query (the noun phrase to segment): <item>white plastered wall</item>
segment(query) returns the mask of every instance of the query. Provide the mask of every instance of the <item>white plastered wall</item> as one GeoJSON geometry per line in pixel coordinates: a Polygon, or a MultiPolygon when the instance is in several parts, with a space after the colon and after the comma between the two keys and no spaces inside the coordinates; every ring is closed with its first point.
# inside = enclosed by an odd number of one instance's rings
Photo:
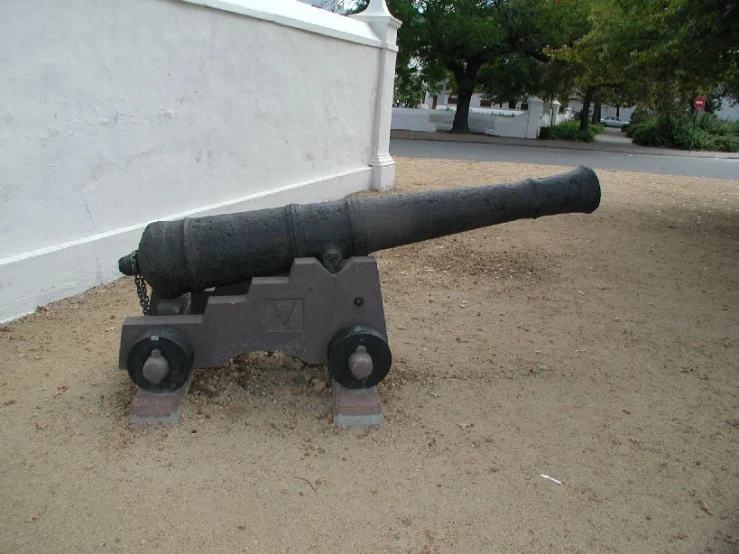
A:
{"type": "MultiPolygon", "coordinates": [[[[542,112],[543,103],[535,99],[530,99],[529,109],[525,111],[512,111],[510,116],[494,115],[496,110],[488,109],[481,113],[479,109],[470,109],[468,121],[469,127],[472,132],[502,137],[528,138],[533,139],[538,138],[538,122],[542,112]]],[[[442,132],[449,131],[452,127],[456,109],[430,109],[406,108],[394,107],[392,111],[392,129],[422,132],[442,132]]]]}
{"type": "Polygon", "coordinates": [[[0,322],[117,277],[117,259],[135,248],[145,225],[150,221],[334,199],[359,190],[392,187],[393,165],[387,151],[397,24],[381,0],[373,0],[368,21],[336,15],[290,0],[201,0],[40,0],[4,4],[0,10],[0,73],[4,82],[0,90],[0,322]]]}

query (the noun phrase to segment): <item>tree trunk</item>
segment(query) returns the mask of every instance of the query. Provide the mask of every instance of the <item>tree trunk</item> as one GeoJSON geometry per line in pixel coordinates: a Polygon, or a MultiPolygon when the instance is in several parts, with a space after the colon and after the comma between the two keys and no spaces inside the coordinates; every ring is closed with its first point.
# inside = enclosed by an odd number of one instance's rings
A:
{"type": "Polygon", "coordinates": [[[458,83],[458,99],[456,111],[451,132],[454,133],[469,133],[469,109],[472,96],[474,91],[475,81],[470,81],[467,79],[461,79],[458,83]]]}
{"type": "Polygon", "coordinates": [[[432,97],[432,109],[435,110],[436,110],[438,103],[438,95],[436,94],[435,93],[432,97]]]}
{"type": "Polygon", "coordinates": [[[590,106],[593,100],[595,89],[589,86],[586,90],[585,96],[583,102],[583,107],[580,116],[580,131],[586,131],[588,127],[589,114],[590,106]]]}
{"type": "Polygon", "coordinates": [[[596,100],[594,106],[591,122],[593,124],[597,124],[600,122],[601,116],[602,107],[601,102],[596,100]]]}
{"type": "Polygon", "coordinates": [[[469,133],[469,109],[471,100],[477,81],[477,75],[482,65],[482,60],[472,59],[463,64],[457,64],[449,68],[455,77],[458,93],[458,99],[456,112],[451,132],[454,133],[469,133]]]}

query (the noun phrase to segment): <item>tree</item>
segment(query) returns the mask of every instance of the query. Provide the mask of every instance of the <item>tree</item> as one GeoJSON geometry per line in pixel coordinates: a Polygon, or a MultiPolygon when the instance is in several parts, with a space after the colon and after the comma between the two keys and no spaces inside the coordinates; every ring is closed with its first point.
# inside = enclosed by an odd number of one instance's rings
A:
{"type": "Polygon", "coordinates": [[[624,2],[617,0],[594,0],[586,9],[584,32],[579,38],[556,49],[551,52],[552,57],[571,74],[571,86],[582,95],[583,107],[580,116],[580,131],[586,131],[590,122],[589,117],[591,104],[595,102],[598,109],[594,110],[593,118],[599,117],[599,105],[608,97],[625,90],[628,83],[634,78],[624,69],[629,59],[637,23],[631,23],[629,14],[623,7],[624,2]]]}
{"type": "Polygon", "coordinates": [[[725,93],[735,99],[739,99],[739,2],[733,0],[664,0],[665,8],[660,15],[672,31],[674,38],[671,44],[673,48],[669,57],[679,65],[686,80],[686,89],[692,84],[703,88],[702,93],[709,93],[712,88],[721,87],[725,93]]]}
{"type": "Polygon", "coordinates": [[[513,102],[524,99],[536,92],[541,83],[544,66],[542,62],[518,53],[512,53],[501,57],[481,68],[479,76],[480,86],[486,99],[494,103],[500,103],[513,102]]]}
{"type": "Polygon", "coordinates": [[[736,97],[739,93],[739,4],[733,0],[592,0],[587,18],[589,29],[581,38],[552,52],[553,58],[571,67],[577,75],[573,83],[583,96],[583,108],[581,116],[581,130],[586,130],[590,103],[606,101],[622,104],[638,103],[655,111],[663,118],[680,116],[698,92],[706,95],[718,88],[736,97]]]}
{"type": "MultiPolygon", "coordinates": [[[[431,88],[444,78],[433,79],[423,73],[442,75],[445,70],[451,76],[450,85],[457,91],[458,101],[452,132],[468,132],[469,105],[473,93],[482,89],[487,98],[500,102],[535,95],[548,99],[578,91],[584,100],[580,128],[586,131],[591,104],[608,102],[624,105],[637,103],[663,114],[683,114],[687,102],[699,92],[705,96],[717,89],[739,99],[739,2],[735,0],[387,0],[390,9],[403,23],[398,36],[399,53],[398,64],[401,89],[431,88]],[[405,76],[413,58],[417,63],[417,69],[405,76]]],[[[366,0],[354,2],[358,11],[366,7],[366,0]]]]}
{"type": "MultiPolygon", "coordinates": [[[[566,18],[560,17],[568,5],[575,5],[584,0],[388,0],[389,8],[403,23],[398,35],[399,55],[398,66],[411,58],[418,59],[422,67],[443,68],[452,75],[458,94],[458,101],[452,132],[469,132],[468,116],[471,97],[477,88],[487,83],[492,91],[491,76],[502,75],[507,63],[512,68],[521,69],[526,58],[544,62],[549,59],[544,50],[556,43],[563,34],[562,30],[571,28],[566,18]]],[[[520,89],[524,88],[508,79],[507,88],[513,85],[520,89]]]]}
{"type": "Polygon", "coordinates": [[[423,79],[420,68],[416,65],[412,63],[406,66],[396,65],[396,71],[394,87],[394,99],[399,102],[408,107],[415,107],[423,102],[427,87],[423,79]]]}

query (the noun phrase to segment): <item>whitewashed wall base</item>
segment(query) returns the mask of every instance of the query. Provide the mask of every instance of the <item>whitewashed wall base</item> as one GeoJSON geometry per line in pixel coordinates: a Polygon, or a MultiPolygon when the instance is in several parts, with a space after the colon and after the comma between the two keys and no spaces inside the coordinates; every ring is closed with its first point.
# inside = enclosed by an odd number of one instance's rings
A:
{"type": "Polygon", "coordinates": [[[372,170],[372,190],[385,191],[394,189],[395,171],[395,163],[393,159],[388,153],[374,158],[370,163],[372,170]]]}
{"type": "MultiPolygon", "coordinates": [[[[39,306],[82,292],[90,288],[120,278],[116,260],[137,247],[147,221],[126,227],[10,257],[0,259],[0,322],[4,322],[32,312],[39,306]]],[[[352,193],[371,188],[377,170],[366,166],[312,181],[300,183],[222,202],[186,212],[173,214],[157,219],[175,219],[281,206],[290,203],[309,203],[338,199],[352,193]]]]}

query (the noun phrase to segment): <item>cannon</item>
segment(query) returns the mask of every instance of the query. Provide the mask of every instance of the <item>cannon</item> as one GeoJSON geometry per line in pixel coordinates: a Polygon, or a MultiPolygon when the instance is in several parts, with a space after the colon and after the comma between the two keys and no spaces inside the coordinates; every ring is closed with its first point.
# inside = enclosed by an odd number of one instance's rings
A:
{"type": "Polygon", "coordinates": [[[350,197],[343,200],[152,223],[145,228],[137,251],[119,259],[120,272],[134,276],[144,315],[123,320],[118,364],[140,388],[154,393],[175,391],[185,384],[194,368],[217,367],[248,351],[281,351],[308,364],[327,364],[332,378],[348,389],[372,388],[385,378],[392,364],[376,261],[368,255],[377,251],[519,219],[569,213],[592,213],[600,204],[600,186],[594,171],[581,167],[567,173],[509,184],[479,186],[417,193],[350,197]]]}

